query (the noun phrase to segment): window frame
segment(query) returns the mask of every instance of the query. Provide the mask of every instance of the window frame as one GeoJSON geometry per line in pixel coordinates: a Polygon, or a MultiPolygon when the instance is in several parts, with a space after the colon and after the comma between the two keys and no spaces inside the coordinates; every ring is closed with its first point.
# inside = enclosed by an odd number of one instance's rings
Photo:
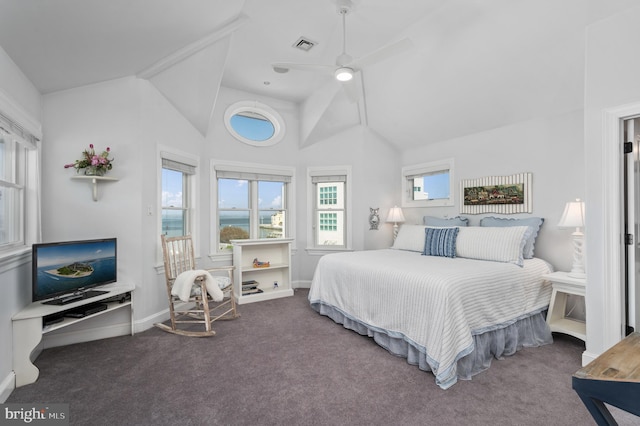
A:
{"type": "Polygon", "coordinates": [[[224,119],[224,124],[229,133],[236,139],[248,145],[259,147],[265,147],[272,146],[278,143],[283,139],[286,132],[286,128],[285,123],[281,115],[273,108],[265,104],[255,101],[240,101],[231,105],[225,110],[224,119]],[[258,141],[246,138],[237,132],[231,123],[231,118],[237,114],[247,112],[260,115],[268,119],[274,127],[274,133],[270,138],[258,141]]]}
{"type": "Polygon", "coordinates": [[[241,162],[236,162],[211,159],[211,196],[210,209],[211,213],[210,258],[215,261],[230,261],[233,253],[227,250],[221,251],[219,247],[219,237],[218,192],[218,171],[253,175],[256,179],[248,179],[253,187],[249,189],[250,235],[256,235],[259,225],[256,220],[259,212],[265,210],[260,208],[258,204],[258,182],[265,181],[257,178],[261,175],[285,176],[291,180],[286,183],[283,208],[277,210],[286,212],[285,226],[283,230],[284,238],[293,238],[293,249],[295,242],[295,168],[288,166],[278,166],[241,162]]]}
{"type": "Polygon", "coordinates": [[[40,223],[40,178],[39,173],[40,151],[40,126],[24,114],[17,114],[22,120],[28,124],[29,128],[23,127],[7,115],[5,111],[15,112],[15,106],[0,93],[0,131],[13,145],[11,157],[11,175],[10,180],[3,180],[2,186],[19,190],[17,211],[15,215],[16,222],[13,229],[18,237],[12,242],[0,245],[0,273],[21,265],[26,261],[30,261],[31,244],[41,241],[40,223]]]}
{"type": "Polygon", "coordinates": [[[454,158],[449,158],[431,162],[405,166],[402,169],[402,174],[401,178],[402,186],[402,207],[434,207],[455,206],[454,171],[454,158]],[[413,200],[413,185],[411,176],[433,174],[440,172],[449,172],[449,197],[445,199],[437,199],[413,200]]]}
{"type": "Polygon", "coordinates": [[[352,168],[348,165],[343,166],[307,167],[307,211],[310,213],[306,216],[311,218],[307,226],[307,246],[306,250],[309,255],[322,255],[334,252],[347,251],[353,251],[352,222],[352,172],[352,168]],[[335,176],[345,176],[344,198],[343,202],[344,206],[344,246],[339,246],[319,245],[316,240],[318,223],[316,223],[317,217],[317,185],[313,181],[315,177],[320,177],[322,176],[330,177],[335,176]]]}
{"type": "Polygon", "coordinates": [[[160,147],[159,152],[158,183],[157,219],[158,251],[158,262],[162,263],[162,257],[160,236],[163,232],[162,223],[162,212],[164,208],[163,204],[162,195],[163,187],[162,183],[163,159],[193,167],[195,170],[193,174],[183,173],[183,202],[187,203],[186,210],[187,234],[191,234],[194,244],[195,256],[199,258],[198,229],[198,209],[197,198],[199,167],[199,158],[190,154],[170,148],[164,147],[160,147]]]}

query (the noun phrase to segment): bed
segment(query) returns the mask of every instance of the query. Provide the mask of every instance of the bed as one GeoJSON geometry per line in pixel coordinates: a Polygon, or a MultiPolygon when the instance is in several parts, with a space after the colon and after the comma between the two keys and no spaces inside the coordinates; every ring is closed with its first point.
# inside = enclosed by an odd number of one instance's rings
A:
{"type": "Polygon", "coordinates": [[[545,317],[552,291],[550,283],[541,277],[553,270],[546,261],[533,257],[533,252],[526,253],[527,243],[535,239],[538,230],[531,226],[439,227],[404,225],[391,249],[336,253],[322,256],[315,271],[309,294],[309,301],[313,309],[347,328],[371,337],[392,354],[404,357],[422,370],[434,372],[436,384],[446,390],[460,379],[468,379],[489,367],[492,359],[514,354],[519,348],[539,346],[553,342],[545,317]]]}

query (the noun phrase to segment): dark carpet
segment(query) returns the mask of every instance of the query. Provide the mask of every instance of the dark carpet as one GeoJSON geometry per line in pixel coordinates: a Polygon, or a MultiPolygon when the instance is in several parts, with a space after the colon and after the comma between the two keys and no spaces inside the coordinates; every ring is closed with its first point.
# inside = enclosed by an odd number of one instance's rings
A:
{"type": "Polygon", "coordinates": [[[491,368],[468,381],[460,381],[445,392],[435,384],[434,376],[392,355],[368,338],[346,329],[312,310],[307,300],[308,290],[300,289],[291,297],[238,306],[242,318],[213,324],[218,335],[210,338],[190,338],[170,334],[154,328],[138,334],[48,349],[34,362],[41,371],[37,383],[15,389],[7,402],[70,403],[70,424],[80,425],[436,425],[593,425],[593,420],[571,387],[571,376],[579,367],[584,343],[564,335],[554,335],[554,344],[520,351],[512,357],[493,361],[491,368]]]}

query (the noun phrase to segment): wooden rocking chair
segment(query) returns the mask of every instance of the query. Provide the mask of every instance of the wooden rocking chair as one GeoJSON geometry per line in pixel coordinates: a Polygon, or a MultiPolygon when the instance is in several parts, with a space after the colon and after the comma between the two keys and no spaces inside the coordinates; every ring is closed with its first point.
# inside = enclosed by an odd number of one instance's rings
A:
{"type": "Polygon", "coordinates": [[[168,332],[191,337],[208,337],[216,334],[212,327],[212,323],[217,320],[235,319],[240,316],[236,309],[236,302],[233,291],[233,266],[202,270],[196,270],[193,243],[191,236],[168,237],[161,235],[167,294],[169,299],[170,321],[170,326],[162,323],[153,324],[159,328],[168,332]],[[183,291],[181,295],[176,294],[174,287],[177,277],[184,273],[181,284],[185,284],[184,280],[187,276],[189,286],[186,296],[183,291]],[[203,324],[204,331],[195,331],[179,328],[179,324],[195,324],[203,324]],[[214,297],[220,300],[220,293],[216,288],[212,289],[211,285],[218,287],[222,292],[222,300],[214,301],[214,297]],[[226,286],[219,288],[218,279],[222,279],[226,286]],[[220,272],[226,273],[224,277],[219,277],[220,272]]]}

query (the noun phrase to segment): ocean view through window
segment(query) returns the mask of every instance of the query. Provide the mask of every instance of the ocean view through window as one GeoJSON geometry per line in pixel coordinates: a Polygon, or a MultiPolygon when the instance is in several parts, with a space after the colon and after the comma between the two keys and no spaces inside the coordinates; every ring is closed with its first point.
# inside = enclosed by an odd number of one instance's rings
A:
{"type": "Polygon", "coordinates": [[[236,165],[214,165],[216,183],[214,188],[217,205],[215,221],[217,251],[221,253],[228,252],[232,249],[231,241],[245,239],[263,239],[284,238],[288,236],[290,219],[288,209],[293,171],[286,169],[273,169],[256,165],[256,167],[236,165]]]}
{"type": "Polygon", "coordinates": [[[193,182],[195,177],[196,169],[195,165],[187,163],[190,160],[179,158],[183,161],[178,161],[176,155],[170,155],[169,153],[163,152],[161,176],[161,234],[171,237],[186,235],[194,233],[192,216],[194,211],[193,200],[191,199],[193,182]]]}
{"type": "MultiPolygon", "coordinates": [[[[283,214],[282,210],[275,212],[261,212],[259,219],[259,233],[258,238],[282,238],[282,222],[280,218],[283,214]]],[[[232,212],[221,212],[220,217],[220,228],[223,229],[227,227],[235,227],[244,230],[248,235],[250,231],[250,221],[248,215],[235,214],[232,212]]]]}

